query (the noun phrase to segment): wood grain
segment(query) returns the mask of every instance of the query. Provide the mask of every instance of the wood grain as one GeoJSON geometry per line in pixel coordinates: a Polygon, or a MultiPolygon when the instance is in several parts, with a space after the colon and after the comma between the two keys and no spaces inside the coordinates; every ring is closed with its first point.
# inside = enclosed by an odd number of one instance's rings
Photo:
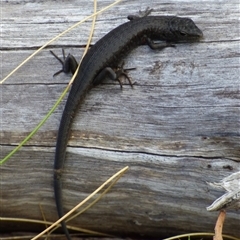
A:
{"type": "MultiPolygon", "coordinates": [[[[186,16],[192,18],[204,33],[204,38],[200,43],[178,44],[176,48],[169,48],[162,51],[153,51],[146,46],[139,47],[125,58],[125,68],[137,67],[130,74],[135,84],[133,90],[126,84],[121,91],[119,85],[107,79],[103,84],[93,89],[87,96],[74,121],[63,177],[63,191],[65,211],[69,210],[95,189],[110,176],[127,165],[131,168],[113,189],[95,206],[81,216],[74,220],[70,224],[117,235],[134,236],[165,237],[188,232],[213,232],[217,213],[208,213],[206,207],[224,193],[208,186],[206,182],[217,182],[232,173],[240,170],[240,140],[239,29],[239,10],[236,1],[222,2],[210,1],[152,1],[151,6],[154,10],[153,15],[171,15],[186,16]]],[[[60,56],[62,47],[80,59],[89,34],[90,20],[50,46],[23,67],[0,87],[0,127],[1,158],[10,152],[37,124],[45,115],[60,95],[71,77],[66,75],[52,76],[60,67],[58,62],[49,54],[49,48],[60,56]]],[[[56,136],[66,98],[46,123],[33,138],[0,169],[1,180],[0,211],[2,217],[18,217],[42,219],[39,204],[43,208],[46,219],[52,221],[57,219],[53,190],[53,164],[56,136]]],[[[68,27],[92,13],[92,1],[1,1],[1,20],[2,24],[1,41],[1,79],[37,48],[68,27]]],[[[143,10],[150,4],[143,1],[125,1],[98,17],[93,39],[93,43],[113,28],[126,21],[126,16],[134,13],[138,8],[143,10]]],[[[229,234],[239,237],[239,212],[229,211],[224,226],[224,234],[229,234]]],[[[40,227],[20,224],[15,229],[37,231],[40,227]]],[[[13,230],[10,224],[1,221],[1,225],[5,231],[13,230]]],[[[99,9],[112,2],[108,0],[99,1],[99,9]]]]}

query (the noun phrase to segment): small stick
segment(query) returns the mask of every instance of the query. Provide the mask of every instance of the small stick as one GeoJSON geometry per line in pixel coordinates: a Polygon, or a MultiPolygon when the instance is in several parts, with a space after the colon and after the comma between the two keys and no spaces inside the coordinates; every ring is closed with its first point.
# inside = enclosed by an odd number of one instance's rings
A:
{"type": "Polygon", "coordinates": [[[215,234],[213,238],[213,240],[223,240],[222,235],[222,231],[225,218],[226,214],[225,210],[221,210],[218,217],[215,227],[215,234]]]}

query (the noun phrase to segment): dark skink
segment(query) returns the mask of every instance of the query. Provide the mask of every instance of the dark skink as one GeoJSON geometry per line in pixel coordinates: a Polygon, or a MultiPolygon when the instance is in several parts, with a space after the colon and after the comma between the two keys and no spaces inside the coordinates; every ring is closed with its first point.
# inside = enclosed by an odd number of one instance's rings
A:
{"type": "MultiPolygon", "coordinates": [[[[111,31],[93,45],[84,58],[81,65],[70,91],[61,120],[57,138],[54,167],[54,185],[55,199],[59,218],[64,215],[62,203],[62,187],[61,176],[63,169],[65,158],[67,145],[70,135],[70,130],[72,122],[78,107],[82,102],[90,89],[101,82],[107,76],[120,82],[119,78],[121,74],[129,79],[123,70],[119,69],[119,65],[124,57],[134,48],[140,45],[148,44],[153,49],[162,49],[166,47],[171,47],[173,42],[189,42],[199,40],[203,35],[201,31],[191,19],[172,16],[146,16],[139,18],[134,16],[132,20],[121,25],[111,31]],[[153,40],[161,40],[162,42],[156,44],[153,40]]],[[[63,65],[63,69],[60,71],[67,72],[71,71],[73,74],[76,69],[76,62],[72,55],[69,55],[64,62],[59,59],[63,65]]],[[[71,240],[68,230],[64,221],[61,224],[68,240],[71,240]]]]}

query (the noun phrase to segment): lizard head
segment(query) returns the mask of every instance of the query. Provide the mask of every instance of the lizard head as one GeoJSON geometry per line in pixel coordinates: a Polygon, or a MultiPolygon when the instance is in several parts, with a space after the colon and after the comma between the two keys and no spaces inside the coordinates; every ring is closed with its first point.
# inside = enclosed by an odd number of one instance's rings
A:
{"type": "Polygon", "coordinates": [[[187,18],[173,17],[169,23],[169,28],[170,28],[172,33],[174,36],[175,40],[180,41],[196,41],[203,37],[203,33],[202,32],[195,24],[190,18],[187,18]]]}

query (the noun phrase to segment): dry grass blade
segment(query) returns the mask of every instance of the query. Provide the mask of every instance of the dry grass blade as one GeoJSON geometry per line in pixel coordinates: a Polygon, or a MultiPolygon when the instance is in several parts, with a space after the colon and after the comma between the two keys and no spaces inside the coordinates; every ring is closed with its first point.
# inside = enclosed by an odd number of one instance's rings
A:
{"type": "Polygon", "coordinates": [[[111,177],[98,188],[91,194],[76,206],[53,224],[42,232],[33,238],[31,239],[34,240],[35,240],[42,236],[51,230],[56,226],[62,221],[66,219],[68,217],[75,211],[78,209],[95,195],[107,185],[111,182],[116,178],[123,175],[128,169],[129,167],[127,166],[115,174],[111,177]]]}
{"type": "Polygon", "coordinates": [[[122,1],[123,0],[116,0],[115,2],[111,4],[97,12],[87,17],[75,24],[71,27],[66,30],[57,36],[53,38],[43,45],[26,59],[21,63],[11,72],[3,79],[0,82],[0,84],[2,84],[12,75],[20,68],[32,58],[36,55],[43,49],[50,44],[62,36],[76,27],[89,19],[94,17],[112,7],[122,1]]]}
{"type": "MultiPolygon", "coordinates": [[[[47,120],[62,100],[68,91],[70,87],[71,84],[75,78],[79,68],[79,65],[77,69],[77,70],[74,74],[69,84],[61,95],[57,101],[44,118],[31,132],[23,141],[8,154],[2,159],[0,161],[0,165],[4,164],[7,160],[21,148],[25,143],[31,139],[33,135],[34,135],[47,120]]],[[[123,0],[118,0],[113,3],[109,5],[101,10],[87,17],[81,21],[77,23],[54,38],[45,44],[40,48],[36,51],[24,61],[1,81],[0,80],[0,84],[1,84],[6,80],[13,74],[22,66],[29,60],[48,45],[63,35],[79,25],[84,22],[88,19],[94,17],[112,7],[117,4],[123,0]]],[[[88,40],[88,46],[90,42],[88,40]]],[[[85,54],[87,50],[85,48],[85,54]]]]}

